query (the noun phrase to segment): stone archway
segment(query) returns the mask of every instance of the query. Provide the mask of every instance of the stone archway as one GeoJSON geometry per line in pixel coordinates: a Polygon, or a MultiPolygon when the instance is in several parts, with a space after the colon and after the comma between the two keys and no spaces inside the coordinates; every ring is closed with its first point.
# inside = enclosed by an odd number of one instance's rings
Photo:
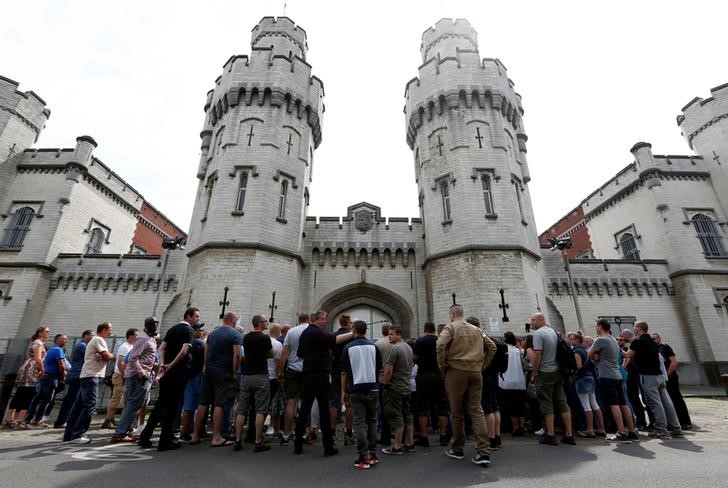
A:
{"type": "Polygon", "coordinates": [[[321,299],[316,309],[321,309],[327,311],[327,330],[332,330],[334,321],[340,313],[350,308],[361,305],[367,305],[379,309],[391,317],[394,322],[402,327],[404,337],[410,337],[414,315],[410,306],[398,295],[382,287],[367,283],[358,283],[337,289],[321,299]]]}

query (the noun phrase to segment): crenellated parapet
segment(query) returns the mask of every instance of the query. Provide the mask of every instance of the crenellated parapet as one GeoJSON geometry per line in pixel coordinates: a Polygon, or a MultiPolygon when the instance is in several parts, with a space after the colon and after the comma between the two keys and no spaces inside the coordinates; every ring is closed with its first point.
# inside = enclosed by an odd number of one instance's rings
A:
{"type": "Polygon", "coordinates": [[[305,59],[308,47],[307,43],[305,30],[299,26],[297,26],[293,20],[287,17],[278,17],[266,16],[252,29],[251,40],[252,47],[272,47],[276,53],[292,53],[305,59]]]}
{"type": "MultiPolygon", "coordinates": [[[[32,91],[23,92],[19,90],[19,83],[7,78],[0,76],[0,112],[6,112],[17,118],[34,132],[36,141],[46,122],[50,116],[50,111],[46,106],[45,101],[32,91]]],[[[4,118],[0,116],[0,122],[4,118]]],[[[4,124],[0,124],[0,130],[4,124]]],[[[23,148],[18,148],[18,151],[23,148]]]]}
{"type": "Polygon", "coordinates": [[[451,19],[443,18],[438,21],[434,27],[430,27],[423,32],[422,37],[422,42],[420,47],[423,63],[431,58],[435,52],[440,53],[444,57],[454,53],[458,50],[465,48],[469,48],[476,51],[478,50],[477,32],[466,19],[451,19]]]}
{"type": "Polygon", "coordinates": [[[686,139],[691,149],[693,149],[693,140],[705,131],[715,126],[721,121],[728,119],[728,83],[727,83],[711,89],[711,96],[706,99],[699,97],[695,98],[682,108],[682,114],[677,116],[677,123],[680,128],[683,135],[686,139]]]}

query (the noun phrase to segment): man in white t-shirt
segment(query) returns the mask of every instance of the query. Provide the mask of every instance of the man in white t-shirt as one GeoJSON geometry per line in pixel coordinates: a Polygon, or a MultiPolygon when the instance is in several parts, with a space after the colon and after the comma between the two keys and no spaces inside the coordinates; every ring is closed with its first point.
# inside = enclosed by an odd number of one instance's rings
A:
{"type": "Polygon", "coordinates": [[[116,359],[112,381],[113,386],[111,398],[108,403],[106,415],[105,419],[101,427],[103,429],[114,429],[116,425],[114,418],[117,409],[123,408],[125,401],[123,394],[124,388],[124,373],[126,365],[126,357],[131,350],[139,331],[135,328],[131,328],[126,331],[126,341],[117,348],[116,355],[116,359]]]}
{"type": "Polygon", "coordinates": [[[284,342],[280,360],[280,365],[278,377],[279,381],[285,380],[284,386],[287,402],[285,412],[284,429],[284,433],[281,440],[281,445],[285,446],[289,445],[289,438],[293,428],[293,423],[296,411],[297,404],[301,397],[303,386],[303,360],[297,355],[300,336],[308,327],[310,318],[307,313],[300,313],[298,319],[298,325],[290,329],[286,335],[284,342]]]}
{"type": "Polygon", "coordinates": [[[112,333],[112,323],[104,322],[97,326],[97,333],[88,343],[85,351],[84,362],[80,375],[79,393],[71,409],[62,441],[83,444],[91,443],[91,439],[85,435],[96,412],[99,379],[104,376],[107,362],[115,357],[108,349],[106,340],[112,333]]]}

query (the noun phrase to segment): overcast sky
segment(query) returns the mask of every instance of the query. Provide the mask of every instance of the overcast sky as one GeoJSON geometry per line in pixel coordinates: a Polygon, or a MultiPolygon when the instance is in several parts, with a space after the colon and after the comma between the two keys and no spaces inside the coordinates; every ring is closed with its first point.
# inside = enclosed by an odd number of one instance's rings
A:
{"type": "MultiPolygon", "coordinates": [[[[364,200],[380,206],[385,217],[419,217],[412,155],[405,141],[404,90],[406,82],[417,75],[422,31],[442,17],[466,17],[478,32],[480,56],[501,59],[522,98],[532,180],[530,186],[538,230],[543,231],[631,161],[630,146],[639,141],[652,142],[654,154],[691,154],[674,120],[681,108],[696,96],[708,98],[710,88],[728,82],[725,30],[728,1],[666,1],[593,2],[400,0],[334,1],[288,0],[285,13],[308,32],[308,61],[326,88],[323,142],[316,153],[309,216],[338,216],[346,214],[346,207],[364,200]]],[[[53,114],[35,147],[74,147],[76,135],[89,134],[100,144],[94,154],[132,185],[179,226],[187,231],[195,196],[204,100],[230,55],[250,53],[250,31],[264,15],[283,15],[284,1],[51,1],[1,2],[4,22],[0,34],[0,75],[19,81],[21,91],[33,90],[46,101],[53,114]]]]}

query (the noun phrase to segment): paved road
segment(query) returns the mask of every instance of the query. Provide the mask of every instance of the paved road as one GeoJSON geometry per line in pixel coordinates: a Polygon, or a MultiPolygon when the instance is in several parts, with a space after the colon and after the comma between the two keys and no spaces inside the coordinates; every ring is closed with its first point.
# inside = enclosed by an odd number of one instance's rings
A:
{"type": "MultiPolygon", "coordinates": [[[[594,484],[600,488],[633,486],[662,488],[693,486],[728,487],[728,401],[715,399],[690,399],[689,404],[697,429],[681,439],[667,441],[645,440],[639,444],[611,445],[601,440],[582,441],[578,446],[541,446],[533,439],[504,439],[507,446],[493,454],[493,464],[489,469],[472,465],[468,460],[458,461],[447,458],[440,447],[418,448],[418,452],[398,457],[380,456],[381,462],[376,468],[359,472],[351,465],[355,457],[353,447],[341,447],[342,455],[323,459],[321,446],[308,446],[302,456],[294,456],[291,448],[274,447],[270,452],[254,454],[248,444],[242,452],[235,453],[229,448],[211,448],[205,445],[190,446],[171,452],[145,451],[131,445],[113,445],[108,443],[108,431],[93,430],[91,436],[95,442],[85,446],[72,446],[58,441],[60,431],[49,429],[19,432],[0,431],[0,487],[57,488],[95,486],[133,488],[138,486],[175,487],[198,486],[267,486],[339,488],[345,483],[355,486],[447,487],[454,486],[476,486],[497,483],[501,486],[529,487],[534,486],[582,487],[594,484]]],[[[469,444],[465,454],[473,453],[469,444]]]]}

